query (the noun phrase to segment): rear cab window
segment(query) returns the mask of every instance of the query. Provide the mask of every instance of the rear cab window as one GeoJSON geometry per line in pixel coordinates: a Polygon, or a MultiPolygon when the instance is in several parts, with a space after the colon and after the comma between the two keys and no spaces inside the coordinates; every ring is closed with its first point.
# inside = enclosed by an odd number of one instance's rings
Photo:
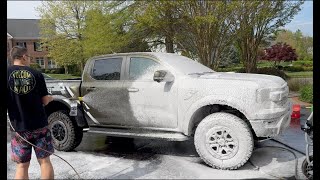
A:
{"type": "Polygon", "coordinates": [[[120,80],[121,78],[121,70],[123,59],[124,58],[118,57],[114,57],[116,58],[111,58],[99,59],[95,60],[93,66],[91,74],[92,78],[96,80],[120,80]]]}

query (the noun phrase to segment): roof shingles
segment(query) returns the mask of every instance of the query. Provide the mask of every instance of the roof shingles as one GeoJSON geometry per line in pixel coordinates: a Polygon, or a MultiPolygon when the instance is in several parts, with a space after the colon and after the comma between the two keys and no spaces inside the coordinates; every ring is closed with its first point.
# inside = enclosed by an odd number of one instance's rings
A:
{"type": "Polygon", "coordinates": [[[38,25],[39,23],[39,19],[7,19],[7,31],[13,38],[18,39],[36,39],[40,38],[40,29],[38,25]]]}

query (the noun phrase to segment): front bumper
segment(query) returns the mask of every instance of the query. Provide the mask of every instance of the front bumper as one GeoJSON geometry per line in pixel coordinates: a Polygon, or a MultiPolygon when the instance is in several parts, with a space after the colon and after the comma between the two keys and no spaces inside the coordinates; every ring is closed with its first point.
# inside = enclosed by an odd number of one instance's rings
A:
{"type": "Polygon", "coordinates": [[[260,119],[250,120],[251,125],[257,137],[273,137],[278,135],[281,133],[289,126],[291,118],[292,110],[292,104],[293,103],[289,102],[289,107],[283,112],[281,116],[277,118],[267,119],[260,119]]]}

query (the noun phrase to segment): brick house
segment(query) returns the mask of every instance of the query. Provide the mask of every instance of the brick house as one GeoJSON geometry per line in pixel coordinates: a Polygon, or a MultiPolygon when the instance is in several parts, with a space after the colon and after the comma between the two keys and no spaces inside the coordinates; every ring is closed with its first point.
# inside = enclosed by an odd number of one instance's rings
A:
{"type": "Polygon", "coordinates": [[[48,53],[47,48],[43,47],[42,49],[40,42],[40,30],[38,25],[39,23],[39,19],[7,19],[7,61],[8,65],[12,65],[12,61],[10,55],[10,51],[12,47],[17,45],[26,47],[27,48],[29,53],[33,58],[32,63],[36,63],[40,65],[42,69],[46,69],[57,68],[57,66],[55,62],[51,59],[47,57],[48,53]]]}

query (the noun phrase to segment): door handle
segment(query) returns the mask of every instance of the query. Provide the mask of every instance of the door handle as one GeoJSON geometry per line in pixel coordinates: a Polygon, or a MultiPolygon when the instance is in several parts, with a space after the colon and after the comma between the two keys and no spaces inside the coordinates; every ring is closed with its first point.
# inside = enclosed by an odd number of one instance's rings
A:
{"type": "Polygon", "coordinates": [[[86,91],[91,92],[89,91],[93,91],[97,88],[93,87],[88,87],[90,88],[86,88],[86,91]]]}
{"type": "Polygon", "coordinates": [[[137,88],[128,88],[127,90],[130,92],[138,92],[140,90],[137,88]]]}

